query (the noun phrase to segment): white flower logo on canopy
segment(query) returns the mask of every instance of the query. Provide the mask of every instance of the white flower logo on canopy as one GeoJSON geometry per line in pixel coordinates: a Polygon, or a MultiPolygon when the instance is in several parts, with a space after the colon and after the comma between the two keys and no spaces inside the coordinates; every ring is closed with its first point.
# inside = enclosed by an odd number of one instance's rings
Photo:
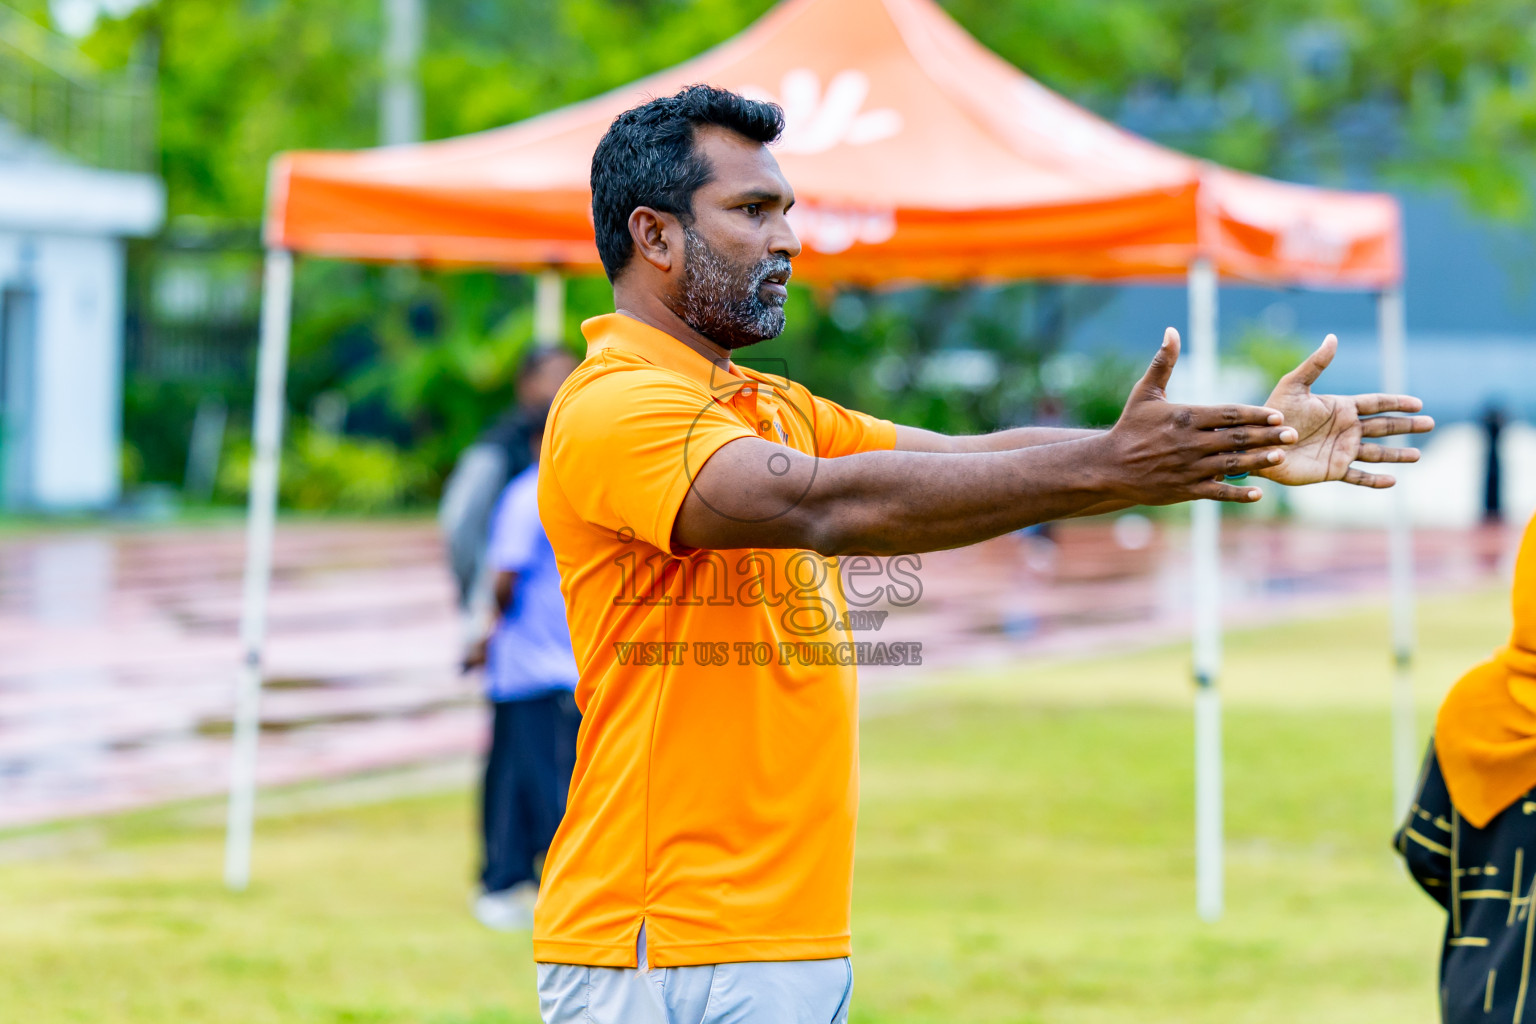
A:
{"type": "Polygon", "coordinates": [[[817,252],[828,254],[843,252],[856,244],[880,244],[893,237],[896,230],[895,210],[888,208],[858,208],[850,206],[820,206],[802,200],[790,210],[788,216],[791,225],[804,244],[817,252]]]}
{"type": "Polygon", "coordinates": [[[867,75],[855,69],[846,69],[834,74],[824,91],[819,76],[810,69],[800,68],[787,71],[781,81],[778,96],[758,86],[745,86],[740,91],[749,97],[778,103],[784,109],[786,126],[783,136],[774,147],[780,153],[802,155],[822,153],[839,145],[864,145],[892,137],[902,131],[903,121],[900,112],[890,108],[862,109],[871,88],[867,75]]]}
{"type": "Polygon", "coordinates": [[[1322,266],[1342,266],[1349,254],[1349,239],[1333,230],[1327,225],[1302,214],[1279,231],[1275,251],[1280,259],[1300,263],[1310,263],[1322,266]]]}
{"type": "MultiPolygon", "coordinates": [[[[893,137],[901,131],[905,122],[897,110],[886,107],[863,109],[871,88],[867,74],[853,68],[836,72],[823,89],[819,74],[801,67],[784,73],[777,94],[757,86],[743,86],[739,92],[752,98],[778,103],[785,112],[785,132],[772,149],[784,155],[815,155],[842,145],[862,146],[893,137]]],[[[895,210],[888,207],[872,208],[846,204],[820,205],[803,199],[789,213],[792,225],[805,244],[815,251],[828,254],[842,252],[856,244],[880,244],[895,235],[895,210]]]]}

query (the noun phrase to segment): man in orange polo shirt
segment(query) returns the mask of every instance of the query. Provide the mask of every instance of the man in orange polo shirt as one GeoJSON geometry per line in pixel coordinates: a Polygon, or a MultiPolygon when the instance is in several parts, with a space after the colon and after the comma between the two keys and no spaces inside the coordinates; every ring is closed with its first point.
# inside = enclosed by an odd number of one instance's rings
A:
{"type": "Polygon", "coordinates": [[[856,661],[917,659],[911,648],[857,644],[850,632],[838,557],[918,552],[962,545],[1058,517],[1200,498],[1256,502],[1261,492],[1221,479],[1253,472],[1290,484],[1339,479],[1367,486],[1390,486],[1352,463],[1414,461],[1416,451],[1361,444],[1364,437],[1430,429],[1428,417],[1361,418],[1420,407],[1407,396],[1315,396],[1309,387],[1332,357],[1333,338],[1279,385],[1267,408],[1171,406],[1162,395],[1179,350],[1172,330],[1111,431],[1022,428],[980,437],[947,437],[846,410],[785,379],[737,366],[731,353],[783,330],[785,287],[800,246],[785,217],[794,196],[767,147],[783,127],[779,108],[702,85],[636,107],[617,118],[593,155],[593,211],[599,251],[614,289],[616,312],[585,323],[589,354],[554,399],[541,460],[540,514],[557,558],[580,677],[576,699],[584,714],[567,813],[547,857],[534,934],[542,1012],[548,1024],[724,1021],[821,1024],[846,1019],[851,984],[849,915],[857,793],[856,661]]]}

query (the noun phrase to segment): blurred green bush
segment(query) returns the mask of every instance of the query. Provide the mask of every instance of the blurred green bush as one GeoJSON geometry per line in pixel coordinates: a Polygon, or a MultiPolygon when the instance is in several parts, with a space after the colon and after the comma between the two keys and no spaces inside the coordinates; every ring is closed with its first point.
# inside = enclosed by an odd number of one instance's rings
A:
{"type": "MultiPolygon", "coordinates": [[[[379,514],[423,504],[432,497],[428,487],[431,478],[426,465],[385,440],[335,435],[303,425],[291,431],[284,453],[279,486],[280,501],[284,508],[305,511],[363,514],[379,514]]],[[[230,444],[218,478],[217,496],[225,501],[244,501],[249,484],[251,447],[247,436],[230,444]]]]}

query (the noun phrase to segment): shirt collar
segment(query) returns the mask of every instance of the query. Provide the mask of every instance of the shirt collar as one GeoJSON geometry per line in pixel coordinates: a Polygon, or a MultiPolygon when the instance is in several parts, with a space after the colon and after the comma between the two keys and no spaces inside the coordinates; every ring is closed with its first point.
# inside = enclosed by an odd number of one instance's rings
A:
{"type": "Polygon", "coordinates": [[[679,373],[702,386],[719,402],[743,400],[755,408],[759,383],[774,387],[782,386],[776,379],[733,363],[730,370],[725,370],[683,342],[661,330],[624,314],[614,313],[590,318],[582,323],[581,329],[588,342],[589,354],[611,348],[632,354],[651,364],[679,373]]]}

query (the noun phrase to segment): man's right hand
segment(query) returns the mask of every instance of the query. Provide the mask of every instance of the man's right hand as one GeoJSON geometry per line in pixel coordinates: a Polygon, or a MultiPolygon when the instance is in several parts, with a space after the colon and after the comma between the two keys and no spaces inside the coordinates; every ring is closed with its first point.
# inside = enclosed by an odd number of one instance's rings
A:
{"type": "Polygon", "coordinates": [[[1284,460],[1283,446],[1296,443],[1297,431],[1283,423],[1283,415],[1275,409],[1247,405],[1193,406],[1170,404],[1166,399],[1166,388],[1179,355],[1180,343],[1178,332],[1170,328],[1144,376],[1133,389],[1118,422],[1103,438],[1117,480],[1110,485],[1119,498],[1132,504],[1161,505],[1202,498],[1236,502],[1255,502],[1263,496],[1258,487],[1231,485],[1221,479],[1276,466],[1284,460]]]}

